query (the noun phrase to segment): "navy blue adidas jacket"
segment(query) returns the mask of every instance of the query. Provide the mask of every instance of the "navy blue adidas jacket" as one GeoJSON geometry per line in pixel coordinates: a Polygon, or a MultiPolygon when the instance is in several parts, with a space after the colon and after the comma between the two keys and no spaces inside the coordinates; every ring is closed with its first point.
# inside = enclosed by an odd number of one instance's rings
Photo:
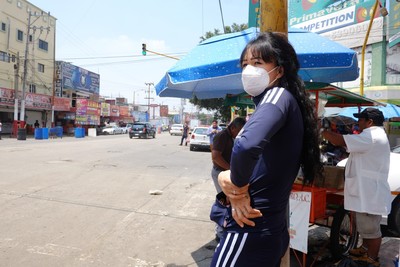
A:
{"type": "Polygon", "coordinates": [[[286,225],[286,209],[292,185],[300,167],[300,158],[304,133],[302,115],[296,100],[290,92],[283,88],[274,87],[253,99],[256,105],[256,109],[235,141],[231,159],[231,179],[234,184],[240,187],[250,183],[249,190],[253,207],[262,211],[264,217],[255,219],[256,226],[242,229],[238,226],[236,230],[243,231],[256,231],[260,230],[273,232],[281,232],[286,225]]]}

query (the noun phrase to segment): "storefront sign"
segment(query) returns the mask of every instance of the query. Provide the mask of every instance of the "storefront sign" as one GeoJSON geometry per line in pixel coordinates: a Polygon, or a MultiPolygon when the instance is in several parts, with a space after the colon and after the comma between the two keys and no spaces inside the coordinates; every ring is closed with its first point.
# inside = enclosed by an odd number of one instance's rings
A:
{"type": "MultiPolygon", "coordinates": [[[[346,26],[363,22],[370,20],[373,6],[375,4],[375,0],[364,0],[361,4],[359,0],[334,0],[316,1],[305,0],[301,1],[289,1],[289,27],[303,28],[303,29],[314,32],[319,33],[325,32],[346,26]]],[[[381,16],[378,9],[374,16],[377,17],[381,16]]]]}
{"type": "Polygon", "coordinates": [[[10,89],[2,88],[0,88],[0,105],[3,105],[10,106],[14,105],[14,90],[10,89]]]}
{"type": "Polygon", "coordinates": [[[52,109],[51,102],[51,97],[47,95],[35,94],[31,93],[27,93],[25,97],[25,106],[26,108],[37,109],[51,110],[52,109]]]}
{"type": "Polygon", "coordinates": [[[70,105],[71,101],[69,98],[58,97],[54,97],[54,110],[59,111],[69,111],[70,109],[71,103],[70,105]]]}
{"type": "Polygon", "coordinates": [[[400,9],[400,2],[399,2],[395,0],[391,0],[390,2],[389,15],[388,22],[389,42],[389,47],[392,47],[400,43],[400,15],[399,17],[400,9]]]}
{"type": "Polygon", "coordinates": [[[114,117],[118,117],[120,116],[119,107],[120,106],[112,105],[111,106],[111,111],[110,116],[114,117]]]}
{"type": "Polygon", "coordinates": [[[105,116],[106,117],[110,116],[111,111],[110,110],[110,104],[106,103],[101,103],[101,116],[105,116]]]}
{"type": "Polygon", "coordinates": [[[127,106],[119,106],[120,117],[121,116],[130,116],[129,111],[129,107],[127,106]]]}
{"type": "Polygon", "coordinates": [[[311,192],[297,191],[291,193],[289,201],[290,209],[290,222],[289,226],[290,244],[291,248],[302,252],[306,254],[307,253],[308,237],[308,229],[310,212],[311,200],[312,197],[311,192]]]}

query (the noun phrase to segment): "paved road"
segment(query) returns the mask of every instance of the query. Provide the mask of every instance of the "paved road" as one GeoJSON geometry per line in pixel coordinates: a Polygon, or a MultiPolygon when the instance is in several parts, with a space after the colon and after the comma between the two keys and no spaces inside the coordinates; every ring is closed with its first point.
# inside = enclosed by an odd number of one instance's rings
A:
{"type": "MultiPolygon", "coordinates": [[[[214,240],[214,224],[209,221],[209,209],[216,193],[210,178],[211,161],[209,152],[190,152],[187,146],[178,146],[181,138],[164,133],[153,139],[129,139],[127,135],[105,136],[79,138],[69,137],[61,139],[36,140],[29,138],[25,141],[6,138],[0,141],[0,266],[41,266],[138,266],[172,267],[185,266],[208,266],[216,244],[214,240]],[[149,191],[160,191],[159,195],[152,195],[149,191]]],[[[329,232],[328,228],[318,227],[309,231],[309,263],[313,260],[312,256],[320,255],[323,260],[313,266],[326,266],[330,255],[328,250],[324,249],[329,232]]],[[[381,258],[391,267],[391,261],[398,252],[399,239],[385,239],[381,252],[381,258]]],[[[299,266],[292,254],[291,267],[299,266]]]]}
{"type": "Polygon", "coordinates": [[[181,137],[173,137],[163,132],[154,139],[130,139],[125,135],[40,140],[29,139],[25,141],[4,138],[0,143],[0,215],[0,266],[208,266],[212,251],[215,246],[213,225],[209,220],[209,208],[213,200],[214,189],[210,177],[210,152],[190,152],[188,148],[178,146],[181,137]],[[149,195],[150,190],[162,190],[162,195],[149,195]]]}

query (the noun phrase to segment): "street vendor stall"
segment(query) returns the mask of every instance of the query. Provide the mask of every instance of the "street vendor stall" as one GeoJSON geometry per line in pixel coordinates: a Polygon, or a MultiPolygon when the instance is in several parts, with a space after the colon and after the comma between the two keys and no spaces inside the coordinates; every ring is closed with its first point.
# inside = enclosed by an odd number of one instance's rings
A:
{"type": "MultiPolygon", "coordinates": [[[[356,226],[351,214],[343,208],[344,199],[343,195],[344,183],[344,167],[335,166],[334,160],[329,160],[324,163],[323,177],[315,180],[312,185],[303,185],[301,175],[296,181],[291,191],[296,194],[300,192],[309,192],[311,196],[309,211],[305,210],[293,212],[301,212],[309,214],[309,224],[320,224],[331,228],[330,237],[330,248],[333,256],[338,258],[352,248],[357,244],[358,236],[356,226]]],[[[318,118],[321,122],[321,127],[325,127],[322,123],[324,117],[323,107],[358,107],[359,110],[363,106],[380,106],[385,104],[361,96],[336,86],[324,83],[306,83],[307,88],[315,101],[316,109],[319,114],[318,118]]],[[[329,154],[324,151],[324,154],[328,154],[328,157],[336,157],[335,153],[329,154]]],[[[303,254],[303,266],[305,266],[305,254],[303,254]]],[[[291,229],[291,233],[297,233],[296,229],[291,229]]]]}

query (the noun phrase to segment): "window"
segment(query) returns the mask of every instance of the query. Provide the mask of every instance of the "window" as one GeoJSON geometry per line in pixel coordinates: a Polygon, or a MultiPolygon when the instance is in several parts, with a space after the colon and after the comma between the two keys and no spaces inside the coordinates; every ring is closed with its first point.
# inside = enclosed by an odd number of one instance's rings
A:
{"type": "Polygon", "coordinates": [[[44,73],[45,68],[44,64],[42,64],[38,63],[38,71],[44,73]]]}
{"type": "Polygon", "coordinates": [[[23,32],[21,30],[17,30],[17,40],[19,41],[23,41],[23,32]]]}
{"type": "Polygon", "coordinates": [[[2,22],[1,25],[1,31],[6,31],[6,23],[2,22]]]}
{"type": "Polygon", "coordinates": [[[9,54],[5,53],[7,52],[0,51],[0,61],[9,62],[10,62],[10,58],[9,54]]]}
{"type": "Polygon", "coordinates": [[[39,48],[43,50],[48,51],[48,44],[47,42],[40,39],[39,40],[39,48]]]}
{"type": "Polygon", "coordinates": [[[29,92],[32,93],[36,93],[36,85],[34,84],[30,84],[29,87],[29,92]]]}

